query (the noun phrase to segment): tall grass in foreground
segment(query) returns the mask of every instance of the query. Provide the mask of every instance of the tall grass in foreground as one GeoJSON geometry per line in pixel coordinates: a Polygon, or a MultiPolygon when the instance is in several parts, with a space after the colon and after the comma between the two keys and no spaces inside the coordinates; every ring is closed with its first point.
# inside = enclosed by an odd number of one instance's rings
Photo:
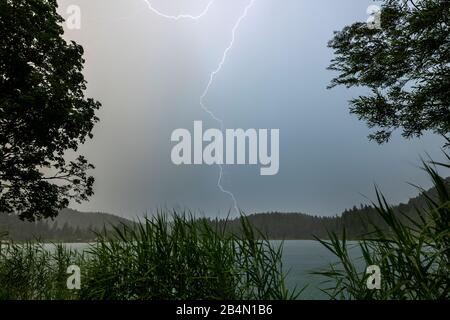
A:
{"type": "Polygon", "coordinates": [[[129,299],[295,299],[297,294],[286,289],[281,260],[282,254],[281,246],[275,247],[265,238],[250,227],[246,219],[242,218],[242,232],[238,237],[215,227],[205,220],[198,220],[188,216],[175,214],[168,216],[161,214],[153,218],[147,218],[141,223],[131,226],[116,227],[113,232],[98,234],[98,241],[83,255],[58,246],[54,252],[46,251],[42,244],[10,244],[2,247],[0,255],[0,299],[112,299],[116,300],[129,299]],[[81,290],[77,291],[66,290],[66,268],[71,264],[76,264],[82,269],[81,290]]]}
{"type": "Polygon", "coordinates": [[[432,179],[437,195],[431,196],[421,189],[426,202],[424,207],[417,208],[415,217],[402,213],[394,212],[378,189],[376,191],[378,204],[374,204],[378,213],[390,228],[387,232],[375,227],[375,231],[357,243],[362,253],[362,261],[365,266],[375,265],[379,266],[381,271],[381,290],[368,290],[367,285],[368,275],[362,270],[358,270],[358,263],[350,258],[344,230],[342,237],[330,232],[330,241],[318,240],[338,258],[339,262],[330,266],[329,270],[314,273],[327,277],[332,287],[324,290],[332,299],[450,299],[450,188],[447,182],[437,174],[435,165],[450,168],[450,158],[446,153],[447,163],[424,163],[424,169],[432,179]],[[402,222],[401,216],[406,217],[407,223],[402,222]]]}
{"type": "Polygon", "coordinates": [[[54,249],[50,251],[41,243],[9,244],[0,244],[0,300],[5,300],[18,299],[22,300],[39,299],[70,299],[74,296],[72,291],[67,290],[66,285],[66,280],[68,276],[66,273],[67,267],[72,264],[80,264],[83,260],[83,255],[68,249],[61,245],[55,245],[54,249]]]}

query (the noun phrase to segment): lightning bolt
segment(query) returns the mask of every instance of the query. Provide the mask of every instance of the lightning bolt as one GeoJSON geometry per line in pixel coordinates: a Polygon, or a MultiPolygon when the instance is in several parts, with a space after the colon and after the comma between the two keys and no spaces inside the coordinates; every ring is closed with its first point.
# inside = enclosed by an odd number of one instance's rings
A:
{"type": "MultiPolygon", "coordinates": [[[[233,27],[232,32],[231,41],[224,51],[220,61],[216,69],[211,72],[207,85],[200,98],[200,105],[203,110],[210,115],[210,117],[220,124],[221,131],[224,131],[224,125],[223,120],[217,117],[206,105],[205,100],[214,81],[217,75],[222,69],[227,59],[229,52],[233,48],[236,37],[236,33],[242,22],[247,16],[249,11],[253,6],[256,0],[250,0],[243,12],[233,27]]],[[[207,14],[211,6],[215,0],[211,0],[206,7],[200,14],[195,16],[183,14],[177,15],[168,15],[161,12],[154,8],[148,0],[143,0],[147,5],[148,9],[159,16],[167,19],[176,20],[185,19],[198,20],[207,14]]],[[[224,173],[223,165],[217,164],[219,168],[219,175],[217,183],[217,186],[221,192],[229,196],[233,202],[234,209],[238,215],[240,212],[236,198],[232,192],[224,188],[222,184],[222,181],[224,173]]]]}
{"type": "Polygon", "coordinates": [[[215,1],[216,0],[210,0],[206,7],[200,14],[195,16],[191,15],[184,14],[176,15],[168,15],[161,12],[154,8],[152,4],[151,4],[149,0],[143,0],[147,6],[150,11],[161,17],[172,20],[189,19],[193,20],[197,20],[201,18],[207,14],[211,6],[215,1]]]}
{"type": "MultiPolygon", "coordinates": [[[[222,132],[224,130],[224,126],[223,121],[214,114],[206,105],[204,100],[208,94],[217,74],[221,71],[225,63],[228,56],[229,51],[233,48],[236,37],[236,32],[242,22],[246,17],[249,11],[253,6],[256,0],[250,0],[250,1],[237,21],[232,30],[232,35],[231,40],[228,46],[227,46],[217,67],[210,75],[209,80],[205,89],[203,93],[200,98],[200,105],[203,110],[207,113],[216,121],[220,124],[222,132]]],[[[223,172],[223,165],[217,164],[219,168],[219,175],[217,183],[218,188],[224,193],[228,195],[232,199],[236,213],[240,215],[240,211],[238,207],[237,201],[234,195],[231,191],[225,189],[222,184],[223,172]]]]}

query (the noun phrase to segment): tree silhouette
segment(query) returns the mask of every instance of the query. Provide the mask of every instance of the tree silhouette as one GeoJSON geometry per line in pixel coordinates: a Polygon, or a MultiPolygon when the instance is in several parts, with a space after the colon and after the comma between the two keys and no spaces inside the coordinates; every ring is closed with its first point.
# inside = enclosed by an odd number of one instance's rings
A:
{"type": "Polygon", "coordinates": [[[63,38],[62,18],[56,12],[57,0],[0,0],[0,7],[0,212],[17,213],[22,219],[33,220],[39,218],[57,216],[58,210],[68,206],[70,200],[80,202],[92,195],[94,179],[88,175],[88,170],[95,168],[81,155],[74,161],[66,161],[64,156],[67,151],[76,151],[79,144],[84,143],[87,137],[92,138],[91,130],[98,119],[94,112],[100,107],[100,103],[84,96],[86,82],[82,73],[83,65],[83,48],[74,42],[67,42],[63,38]]]}
{"type": "Polygon", "coordinates": [[[336,53],[329,68],[340,73],[329,86],[344,85],[348,87],[359,86],[368,87],[372,93],[351,100],[351,113],[356,114],[360,120],[365,120],[370,128],[378,129],[368,137],[380,143],[387,142],[395,129],[402,128],[402,135],[407,138],[421,136],[426,129],[445,136],[450,130],[450,1],[424,0],[420,1],[402,0],[384,0],[381,9],[381,28],[371,28],[365,23],[356,23],[336,33],[329,45],[336,53]]]}

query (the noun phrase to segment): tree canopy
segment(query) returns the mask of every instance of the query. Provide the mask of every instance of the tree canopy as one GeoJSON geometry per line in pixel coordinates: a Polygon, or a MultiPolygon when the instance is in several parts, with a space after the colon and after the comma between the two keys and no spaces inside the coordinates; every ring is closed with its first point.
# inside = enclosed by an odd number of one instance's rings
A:
{"type": "Polygon", "coordinates": [[[33,220],[37,218],[57,216],[58,210],[68,206],[71,200],[79,202],[88,199],[93,193],[94,178],[88,174],[89,169],[95,168],[81,154],[73,161],[66,160],[66,151],[77,151],[78,146],[93,136],[91,132],[98,119],[94,113],[100,106],[99,102],[85,96],[86,82],[82,73],[83,67],[83,48],[74,42],[68,42],[63,37],[62,17],[57,13],[57,0],[0,0],[0,212],[19,214],[22,219],[33,220]]]}
{"type": "Polygon", "coordinates": [[[344,85],[348,87],[359,86],[370,88],[370,94],[360,96],[350,101],[350,111],[366,122],[369,127],[376,130],[368,136],[379,143],[387,142],[394,130],[401,129],[404,137],[408,138],[421,136],[427,130],[443,135],[449,134],[450,127],[450,1],[428,0],[383,0],[381,6],[381,28],[370,28],[367,23],[355,23],[335,33],[334,37],[329,43],[329,47],[334,49],[335,55],[329,68],[338,72],[338,76],[334,78],[330,86],[344,85]]]}

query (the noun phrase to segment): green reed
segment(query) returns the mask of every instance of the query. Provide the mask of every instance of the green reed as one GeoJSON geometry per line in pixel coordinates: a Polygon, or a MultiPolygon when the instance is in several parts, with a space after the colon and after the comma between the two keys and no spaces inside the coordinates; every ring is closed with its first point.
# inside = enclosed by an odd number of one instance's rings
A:
{"type": "Polygon", "coordinates": [[[76,252],[68,249],[62,245],[55,245],[51,251],[41,243],[31,243],[18,244],[10,243],[0,244],[0,300],[19,299],[23,300],[38,299],[71,299],[75,297],[73,293],[66,288],[66,280],[68,276],[66,273],[68,265],[79,264],[83,259],[82,255],[76,252]]]}
{"type": "Polygon", "coordinates": [[[168,215],[162,213],[135,224],[115,227],[113,231],[100,233],[97,242],[89,247],[84,255],[58,245],[55,250],[46,250],[43,244],[8,244],[3,246],[0,255],[0,299],[87,299],[91,300],[158,299],[292,299],[297,298],[299,292],[286,290],[285,275],[282,269],[282,246],[275,247],[264,237],[250,226],[246,219],[242,218],[242,229],[239,235],[229,233],[209,221],[174,212],[168,215]],[[77,264],[81,270],[81,290],[71,290],[66,289],[67,268],[71,264],[77,264]]]}
{"type": "Polygon", "coordinates": [[[376,188],[377,200],[375,206],[379,215],[388,226],[388,230],[382,230],[373,224],[376,231],[369,234],[357,243],[362,253],[361,261],[356,261],[350,257],[349,246],[346,241],[345,230],[341,236],[331,232],[329,241],[318,240],[338,258],[338,263],[330,265],[329,269],[315,273],[326,277],[331,287],[324,290],[332,299],[450,299],[450,196],[448,182],[438,175],[436,167],[450,168],[450,158],[446,153],[447,163],[423,162],[424,169],[431,178],[435,189],[435,194],[431,195],[420,189],[424,199],[424,204],[415,208],[415,214],[398,212],[394,211],[380,191],[376,188]],[[361,265],[366,266],[375,265],[379,266],[381,271],[381,289],[369,290],[367,286],[368,273],[357,267],[361,265]]]}

